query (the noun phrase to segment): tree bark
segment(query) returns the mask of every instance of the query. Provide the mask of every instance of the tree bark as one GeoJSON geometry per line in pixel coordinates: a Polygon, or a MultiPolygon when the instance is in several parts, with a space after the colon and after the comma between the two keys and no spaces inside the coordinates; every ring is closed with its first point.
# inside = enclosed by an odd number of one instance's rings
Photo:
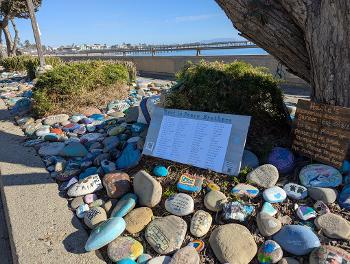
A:
{"type": "Polygon", "coordinates": [[[13,29],[15,33],[15,34],[12,47],[11,50],[12,55],[15,56],[17,55],[17,47],[19,40],[19,32],[17,28],[16,24],[13,18],[10,18],[13,29]]]}
{"type": "Polygon", "coordinates": [[[215,0],[223,9],[237,29],[242,32],[242,35],[270,53],[289,69],[288,70],[311,84],[313,90],[312,99],[318,102],[341,106],[350,107],[350,0],[215,0]]]}
{"type": "Polygon", "coordinates": [[[8,25],[9,18],[5,16],[2,23],[2,28],[4,33],[6,44],[7,50],[7,54],[8,56],[12,56],[12,47],[13,45],[11,33],[10,33],[8,25]]]}

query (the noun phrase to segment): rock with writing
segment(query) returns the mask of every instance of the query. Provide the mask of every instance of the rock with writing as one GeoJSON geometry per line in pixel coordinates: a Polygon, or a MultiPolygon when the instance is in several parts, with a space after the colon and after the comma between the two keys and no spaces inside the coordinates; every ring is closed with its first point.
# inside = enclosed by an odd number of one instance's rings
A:
{"type": "Polygon", "coordinates": [[[284,185],[283,189],[284,189],[288,197],[289,197],[296,200],[300,200],[305,199],[308,195],[308,191],[306,187],[293,183],[289,183],[285,185],[284,185]]]}
{"type": "Polygon", "coordinates": [[[186,194],[182,193],[178,193],[173,195],[166,199],[165,204],[165,209],[172,214],[179,216],[184,216],[192,213],[194,209],[194,202],[192,197],[186,194]]]}
{"type": "Polygon", "coordinates": [[[278,171],[276,167],[270,164],[265,164],[263,165],[258,167],[251,172],[247,175],[247,180],[251,182],[259,187],[264,188],[269,188],[273,186],[277,183],[279,176],[279,175],[278,171]]]}
{"type": "Polygon", "coordinates": [[[129,258],[133,260],[136,260],[139,256],[143,254],[143,247],[141,243],[134,239],[130,237],[117,237],[116,239],[111,242],[108,246],[107,251],[108,256],[113,262],[117,262],[125,258],[129,258]]]}
{"type": "Polygon", "coordinates": [[[99,176],[97,175],[92,175],[80,181],[69,188],[68,193],[67,191],[68,196],[73,197],[82,196],[87,194],[94,193],[94,192],[102,189],[103,188],[102,183],[99,176]]]}
{"type": "Polygon", "coordinates": [[[328,237],[337,239],[350,240],[350,222],[340,216],[332,213],[328,213],[320,216],[315,219],[315,224],[317,228],[321,229],[324,234],[328,237]]]}
{"type": "Polygon", "coordinates": [[[173,256],[170,262],[170,264],[198,264],[200,263],[200,259],[199,255],[196,250],[193,247],[187,246],[186,247],[179,249],[173,256]]]}
{"type": "Polygon", "coordinates": [[[85,213],[84,218],[84,223],[91,229],[95,228],[97,225],[107,220],[107,216],[105,211],[103,208],[99,207],[93,207],[95,208],[91,208],[88,212],[85,213]]]}
{"type": "Polygon", "coordinates": [[[203,182],[203,179],[204,178],[193,175],[189,174],[189,173],[182,174],[177,184],[177,189],[182,192],[187,192],[192,193],[201,191],[203,182]]]}
{"type": "Polygon", "coordinates": [[[335,187],[339,186],[342,182],[342,176],[340,172],[336,169],[330,166],[321,164],[311,164],[306,166],[301,170],[299,174],[299,178],[302,184],[303,185],[307,187],[322,187],[324,188],[335,187]]]}
{"type": "Polygon", "coordinates": [[[212,216],[208,213],[202,210],[198,210],[193,216],[191,220],[190,229],[191,234],[195,236],[196,237],[201,237],[207,234],[211,226],[212,222],[212,216]]]}

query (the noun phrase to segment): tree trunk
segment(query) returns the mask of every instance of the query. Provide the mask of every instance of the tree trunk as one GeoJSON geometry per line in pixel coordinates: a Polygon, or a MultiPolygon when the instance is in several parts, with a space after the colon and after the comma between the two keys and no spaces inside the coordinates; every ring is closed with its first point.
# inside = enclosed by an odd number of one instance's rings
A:
{"type": "Polygon", "coordinates": [[[19,40],[19,32],[16,26],[16,24],[13,18],[11,18],[11,21],[15,35],[13,43],[11,50],[12,55],[15,56],[17,55],[17,47],[19,40]]]}
{"type": "Polygon", "coordinates": [[[315,101],[335,105],[350,107],[350,0],[216,0],[242,35],[270,53],[289,69],[293,73],[311,84],[313,92],[311,97],[315,101]]]}
{"type": "Polygon", "coordinates": [[[4,53],[3,46],[3,40],[2,36],[3,30],[3,21],[0,21],[0,59],[3,58],[7,57],[7,53],[5,51],[4,53]]]}
{"type": "Polygon", "coordinates": [[[10,33],[8,25],[9,18],[8,17],[4,17],[2,24],[2,28],[4,33],[7,49],[7,55],[11,57],[12,55],[12,47],[13,45],[11,33],[10,33]]]}

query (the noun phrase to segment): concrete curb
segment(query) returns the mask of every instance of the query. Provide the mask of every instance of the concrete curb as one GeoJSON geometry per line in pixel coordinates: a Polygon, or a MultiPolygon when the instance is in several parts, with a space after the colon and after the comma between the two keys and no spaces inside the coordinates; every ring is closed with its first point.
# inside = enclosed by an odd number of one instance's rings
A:
{"type": "Polygon", "coordinates": [[[97,264],[106,262],[93,252],[85,253],[84,246],[88,236],[81,223],[68,208],[67,201],[59,196],[57,185],[51,178],[33,148],[27,148],[23,146],[24,136],[20,128],[13,124],[10,114],[3,102],[0,98],[0,187],[11,247],[13,264],[68,263],[84,264],[92,263],[97,264]]]}

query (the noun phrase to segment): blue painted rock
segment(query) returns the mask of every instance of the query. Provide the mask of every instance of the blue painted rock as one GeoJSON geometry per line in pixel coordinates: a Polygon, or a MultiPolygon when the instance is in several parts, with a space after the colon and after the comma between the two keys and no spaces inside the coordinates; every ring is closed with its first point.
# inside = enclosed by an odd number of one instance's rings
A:
{"type": "Polygon", "coordinates": [[[126,169],[131,168],[137,166],[141,158],[141,153],[139,149],[137,149],[137,146],[133,144],[127,144],[127,145],[122,152],[120,156],[117,160],[116,163],[117,169],[126,169]]]}
{"type": "Polygon", "coordinates": [[[160,257],[153,258],[146,264],[169,264],[171,261],[171,257],[167,256],[158,256],[160,257]]]}
{"type": "Polygon", "coordinates": [[[153,174],[158,177],[166,177],[168,175],[168,171],[166,167],[159,165],[157,165],[153,170],[153,174]]]}
{"type": "Polygon", "coordinates": [[[137,263],[133,260],[129,258],[126,258],[122,259],[116,262],[118,264],[135,264],[137,263]]]}
{"type": "Polygon", "coordinates": [[[194,209],[194,202],[192,197],[186,194],[182,193],[178,193],[173,195],[166,199],[165,204],[165,209],[172,214],[179,216],[183,216],[188,215],[192,213],[194,209]]]}
{"type": "Polygon", "coordinates": [[[261,212],[257,214],[256,220],[259,231],[263,236],[267,237],[272,236],[272,235],[277,233],[281,228],[282,227],[282,223],[277,219],[265,213],[261,212]]]}
{"type": "Polygon", "coordinates": [[[350,185],[346,185],[342,190],[339,195],[338,201],[340,206],[343,208],[348,209],[350,209],[350,185]]]}
{"type": "Polygon", "coordinates": [[[94,192],[102,189],[103,188],[102,183],[99,176],[97,175],[92,175],[80,181],[69,188],[68,193],[67,191],[68,196],[73,197],[82,196],[87,194],[94,193],[94,192]]]}
{"type": "Polygon", "coordinates": [[[94,120],[90,118],[85,118],[87,117],[84,118],[80,121],[84,124],[92,124],[94,120]]]}
{"type": "Polygon", "coordinates": [[[201,237],[208,233],[212,223],[212,217],[208,212],[201,210],[197,210],[199,211],[196,211],[191,220],[190,229],[191,234],[196,237],[201,237]]]}
{"type": "Polygon", "coordinates": [[[92,142],[102,140],[104,136],[102,135],[104,134],[98,133],[89,133],[84,135],[80,138],[80,142],[83,144],[87,144],[85,143],[92,142]]]}
{"type": "Polygon", "coordinates": [[[265,213],[271,216],[272,216],[276,215],[278,211],[274,208],[272,204],[268,202],[264,202],[261,212],[265,213]]]}
{"type": "Polygon", "coordinates": [[[79,175],[79,180],[85,179],[86,178],[92,175],[93,175],[97,174],[98,168],[96,167],[90,167],[88,168],[83,172],[79,175]]]}
{"type": "Polygon", "coordinates": [[[67,145],[61,150],[60,155],[61,155],[65,157],[83,157],[87,155],[88,153],[88,152],[84,146],[80,143],[76,142],[72,142],[67,145]]]}
{"type": "Polygon", "coordinates": [[[293,183],[287,183],[283,188],[285,191],[288,197],[289,197],[296,200],[300,200],[305,199],[308,195],[308,191],[306,187],[293,183]]]}
{"type": "Polygon", "coordinates": [[[312,264],[318,264],[322,263],[329,264],[335,263],[333,264],[346,264],[350,263],[350,253],[340,248],[332,246],[326,245],[322,245],[322,246],[312,251],[312,252],[309,257],[309,263],[312,264]]]}
{"type": "Polygon", "coordinates": [[[38,150],[39,155],[44,156],[54,156],[59,155],[59,154],[63,149],[65,146],[65,144],[61,142],[53,142],[46,145],[42,145],[44,146],[40,147],[39,152],[38,150]]]}
{"type": "Polygon", "coordinates": [[[90,209],[88,205],[84,203],[85,204],[78,205],[80,206],[76,209],[76,213],[77,217],[82,219],[89,210],[90,209]]]}
{"type": "Polygon", "coordinates": [[[316,218],[314,222],[316,226],[318,229],[322,229],[322,231],[327,237],[332,238],[346,240],[350,240],[350,222],[338,215],[332,213],[328,213],[320,216],[316,218]]]}
{"type": "Polygon", "coordinates": [[[134,260],[136,260],[139,256],[143,254],[143,247],[141,243],[134,239],[130,237],[118,237],[108,245],[107,252],[108,256],[112,261],[116,262],[122,260],[120,259],[128,258],[134,260]]]}
{"type": "Polygon", "coordinates": [[[152,259],[152,256],[148,254],[143,254],[139,256],[137,260],[137,264],[145,264],[149,263],[148,261],[152,259]]]}
{"type": "Polygon", "coordinates": [[[101,162],[101,166],[105,174],[106,173],[110,173],[116,170],[116,166],[113,162],[106,160],[104,160],[101,162]]]}
{"type": "Polygon", "coordinates": [[[103,184],[107,192],[108,197],[113,198],[120,198],[131,190],[130,178],[128,174],[123,172],[112,172],[114,173],[109,173],[104,176],[103,180],[103,184]]]}
{"type": "Polygon", "coordinates": [[[265,164],[263,165],[258,167],[252,171],[247,175],[247,180],[251,182],[259,187],[265,188],[269,188],[273,186],[277,183],[279,176],[279,174],[277,168],[273,165],[269,164],[265,164]]]}
{"type": "Polygon", "coordinates": [[[139,123],[134,123],[131,127],[132,134],[133,133],[140,133],[145,129],[146,125],[147,124],[139,123]]]}
{"type": "Polygon", "coordinates": [[[32,103],[30,99],[28,98],[21,98],[16,102],[14,106],[11,110],[11,113],[16,114],[21,113],[25,113],[29,111],[30,111],[32,103]]]}
{"type": "Polygon", "coordinates": [[[87,130],[85,126],[81,125],[81,126],[74,130],[72,132],[78,135],[83,135],[85,134],[87,130]]]}
{"type": "Polygon", "coordinates": [[[78,123],[80,121],[84,118],[85,118],[85,116],[80,114],[76,114],[76,115],[71,116],[70,121],[74,123],[78,123]]]}
{"type": "Polygon", "coordinates": [[[90,208],[89,211],[86,212],[84,216],[84,222],[90,229],[94,229],[96,226],[103,222],[107,220],[107,217],[106,212],[103,208],[99,207],[93,207],[95,208],[90,208]]]}
{"type": "Polygon", "coordinates": [[[324,215],[322,214],[330,213],[330,210],[326,204],[322,201],[318,201],[313,205],[315,206],[313,206],[316,211],[319,215],[324,215]]]}
{"type": "Polygon", "coordinates": [[[265,190],[263,193],[263,198],[264,196],[265,201],[272,203],[276,203],[283,202],[286,198],[287,196],[285,191],[281,188],[277,186],[275,186],[265,190]]]}
{"type": "Polygon", "coordinates": [[[123,217],[135,207],[138,199],[136,195],[132,193],[127,193],[129,194],[124,195],[117,203],[111,214],[111,217],[123,217]]]}
{"type": "Polygon", "coordinates": [[[127,143],[132,144],[137,144],[137,142],[142,138],[138,136],[134,136],[136,137],[132,137],[127,140],[127,143]]]}
{"type": "Polygon", "coordinates": [[[142,170],[140,171],[134,175],[133,185],[135,194],[138,196],[140,205],[149,207],[151,208],[157,205],[161,201],[162,195],[162,187],[160,183],[145,171],[142,170]]]}
{"type": "Polygon", "coordinates": [[[104,120],[104,115],[102,114],[93,114],[89,116],[89,118],[100,121],[104,120]]]}
{"type": "Polygon", "coordinates": [[[61,191],[65,191],[69,189],[72,185],[78,182],[78,179],[75,177],[71,178],[70,180],[63,182],[60,186],[59,190],[61,191]]]}
{"type": "Polygon", "coordinates": [[[292,171],[294,167],[295,163],[295,160],[294,155],[288,148],[274,147],[268,157],[268,162],[276,167],[280,173],[288,173],[292,171]]]}
{"type": "Polygon", "coordinates": [[[259,161],[256,155],[252,152],[248,150],[244,150],[241,164],[241,168],[243,168],[247,167],[255,169],[256,168],[259,166],[259,161]]]}
{"type": "Polygon", "coordinates": [[[199,264],[200,262],[200,258],[198,253],[195,248],[190,246],[187,246],[180,249],[174,254],[170,263],[171,264],[178,264],[182,263],[193,264],[199,264]]]}
{"type": "Polygon", "coordinates": [[[298,207],[296,212],[299,218],[305,221],[309,220],[310,219],[315,218],[317,215],[316,211],[312,208],[307,206],[303,206],[303,205],[298,207]]]}
{"type": "Polygon", "coordinates": [[[279,244],[272,240],[268,240],[263,243],[263,245],[259,248],[258,253],[258,259],[260,263],[265,264],[276,263],[280,260],[281,260],[283,256],[283,252],[279,244]]]}
{"type": "Polygon", "coordinates": [[[53,133],[49,133],[45,135],[44,138],[45,141],[54,142],[55,142],[59,141],[61,137],[60,136],[60,135],[53,133]]]}
{"type": "Polygon", "coordinates": [[[104,246],[108,244],[114,240],[124,232],[126,224],[125,223],[124,219],[120,217],[112,217],[96,227],[90,234],[90,235],[86,243],[85,248],[86,251],[91,251],[99,249],[104,246]]]}
{"type": "Polygon", "coordinates": [[[177,189],[182,192],[187,192],[192,193],[201,191],[203,183],[203,178],[194,175],[188,174],[190,173],[186,173],[182,175],[181,176],[177,184],[177,189]]]}
{"type": "Polygon", "coordinates": [[[319,164],[313,164],[305,166],[300,172],[299,177],[299,178],[302,184],[303,185],[307,187],[335,187],[339,186],[342,182],[342,176],[339,171],[332,167],[327,165],[319,164]]]}
{"type": "Polygon", "coordinates": [[[205,244],[203,240],[201,240],[197,239],[192,241],[187,245],[193,247],[198,253],[202,251],[203,251],[204,247],[205,249],[205,244]]]}
{"type": "Polygon", "coordinates": [[[350,161],[346,160],[343,162],[343,164],[341,170],[342,173],[349,173],[350,171],[350,161]]]}
{"type": "Polygon", "coordinates": [[[246,220],[254,211],[254,206],[244,204],[240,202],[230,202],[224,204],[222,212],[223,218],[228,221],[230,221],[237,220],[242,222],[246,220]]]}
{"type": "Polygon", "coordinates": [[[251,185],[247,184],[239,183],[231,190],[231,193],[238,196],[246,196],[250,198],[254,198],[259,194],[259,190],[255,187],[251,185]]]}
{"type": "Polygon", "coordinates": [[[282,248],[284,250],[292,254],[297,256],[309,254],[313,249],[320,247],[320,242],[317,236],[312,232],[310,228],[304,226],[298,225],[285,225],[279,232],[272,237],[282,248]]]}

